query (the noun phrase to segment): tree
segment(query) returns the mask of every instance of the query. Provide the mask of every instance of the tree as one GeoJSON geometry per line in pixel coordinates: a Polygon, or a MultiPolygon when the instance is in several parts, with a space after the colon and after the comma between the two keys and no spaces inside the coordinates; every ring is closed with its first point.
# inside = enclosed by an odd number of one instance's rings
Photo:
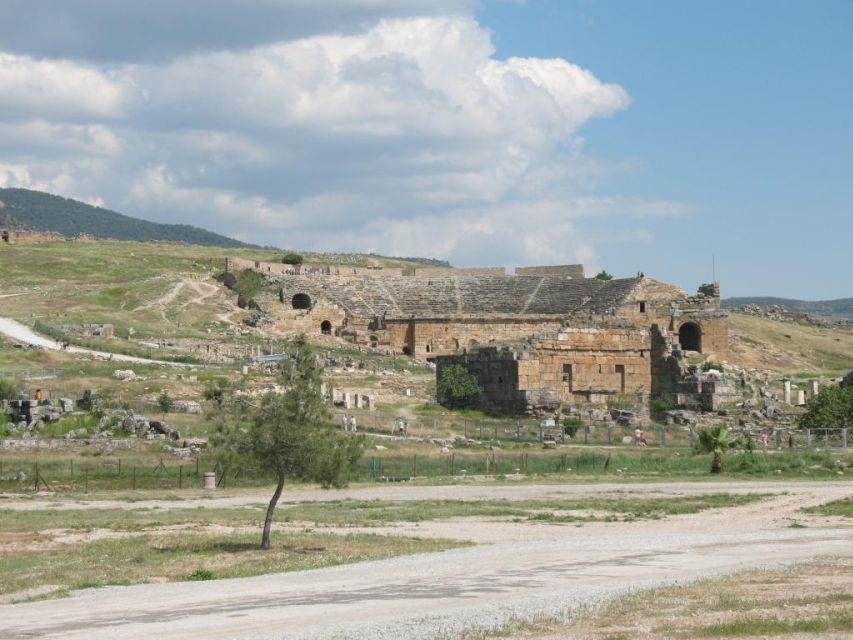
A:
{"type": "Polygon", "coordinates": [[[700,453],[712,453],[713,457],[711,469],[711,473],[720,473],[722,470],[722,455],[725,450],[735,447],[740,442],[740,438],[735,434],[731,433],[728,427],[722,424],[711,428],[704,428],[697,431],[698,437],[697,448],[700,453]]]}
{"type": "Polygon", "coordinates": [[[233,386],[230,380],[224,377],[216,377],[206,385],[202,396],[207,400],[214,402],[216,410],[220,411],[222,410],[230,392],[232,391],[233,386]]]}
{"type": "Polygon", "coordinates": [[[799,417],[798,423],[801,428],[825,428],[853,426],[853,387],[832,386],[823,388],[819,393],[808,401],[806,407],[806,412],[799,417]]]}
{"type": "Polygon", "coordinates": [[[437,400],[441,404],[453,408],[460,408],[468,406],[474,401],[481,392],[480,386],[476,376],[472,374],[462,365],[454,364],[442,368],[438,377],[436,391],[437,400]]]}
{"type": "Polygon", "coordinates": [[[304,262],[304,258],[301,254],[293,252],[289,252],[284,254],[281,260],[283,264],[298,265],[302,264],[304,262]]]}
{"type": "Polygon", "coordinates": [[[218,425],[214,443],[222,457],[246,463],[253,463],[275,475],[276,487],[267,508],[260,548],[268,549],[270,545],[270,532],[275,509],[287,479],[319,482],[324,487],[345,487],[354,463],[361,457],[364,447],[363,438],[343,434],[330,423],[321,393],[322,375],[314,354],[301,336],[294,344],[291,357],[284,361],[279,373],[280,383],[284,388],[283,393],[268,392],[256,406],[247,405],[241,419],[226,419],[218,425]]]}
{"type": "Polygon", "coordinates": [[[169,396],[168,392],[164,390],[159,397],[157,401],[161,411],[164,415],[171,412],[174,403],[173,399],[169,396]]]}
{"type": "Polygon", "coordinates": [[[607,281],[612,280],[614,276],[606,271],[607,270],[603,270],[596,274],[595,278],[600,280],[607,281]]]}
{"type": "Polygon", "coordinates": [[[15,384],[10,380],[4,379],[0,379],[0,400],[14,400],[17,396],[15,384]]]}

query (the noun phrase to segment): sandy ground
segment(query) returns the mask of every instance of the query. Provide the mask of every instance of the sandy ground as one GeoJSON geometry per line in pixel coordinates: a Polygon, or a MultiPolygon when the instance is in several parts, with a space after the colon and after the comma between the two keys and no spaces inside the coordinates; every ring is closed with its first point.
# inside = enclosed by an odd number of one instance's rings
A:
{"type": "MultiPolygon", "coordinates": [[[[499,625],[504,620],[563,614],[634,589],[719,575],[754,567],[779,566],[823,555],[853,555],[853,525],[840,519],[802,514],[800,508],[853,495],[852,482],[764,483],[766,482],[410,487],[400,486],[372,487],[336,492],[302,489],[286,493],[286,501],[352,498],[365,499],[490,499],[529,500],[626,492],[631,495],[695,495],[701,493],[773,493],[772,497],[747,505],[664,519],[622,523],[551,524],[462,518],[450,521],[394,524],[368,530],[386,534],[449,537],[483,543],[475,547],[318,570],[223,581],[144,585],[83,591],[67,599],[0,606],[0,626],[4,638],[132,638],[169,637],[218,639],[233,638],[399,638],[457,637],[464,629],[499,625]],[[788,528],[794,519],[806,528],[788,528]]],[[[193,503],[218,508],[262,502],[260,493],[205,500],[124,502],[125,508],[183,508],[193,503]]],[[[0,502],[2,508],[55,508],[54,501],[16,499],[0,502]]],[[[105,502],[69,503],[76,508],[104,508],[105,502]]]]}
{"type": "MultiPolygon", "coordinates": [[[[9,318],[0,318],[0,333],[16,341],[50,350],[61,350],[55,340],[41,336],[33,332],[29,327],[9,318]]],[[[127,362],[149,364],[157,364],[185,368],[196,366],[188,364],[155,360],[119,354],[98,351],[74,346],[70,346],[66,351],[70,353],[88,355],[101,360],[110,360],[120,362],[127,362]]]]}

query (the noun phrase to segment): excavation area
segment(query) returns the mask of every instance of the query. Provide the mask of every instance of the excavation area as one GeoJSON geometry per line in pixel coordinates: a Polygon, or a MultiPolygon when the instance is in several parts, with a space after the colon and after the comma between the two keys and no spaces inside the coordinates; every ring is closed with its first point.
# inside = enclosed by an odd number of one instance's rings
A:
{"type": "Polygon", "coordinates": [[[364,484],[337,491],[292,486],[285,491],[276,514],[271,551],[257,548],[269,492],[259,489],[229,489],[217,491],[5,494],[0,505],[0,623],[6,638],[252,638],[430,638],[701,637],[784,633],[796,631],[800,637],[842,637],[850,631],[850,602],[853,595],[853,483],[846,481],[741,481],[541,483],[535,480],[487,482],[468,479],[451,484],[364,484]],[[788,601],[811,616],[773,613],[788,601]],[[691,623],[673,626],[680,616],[691,623]]]}

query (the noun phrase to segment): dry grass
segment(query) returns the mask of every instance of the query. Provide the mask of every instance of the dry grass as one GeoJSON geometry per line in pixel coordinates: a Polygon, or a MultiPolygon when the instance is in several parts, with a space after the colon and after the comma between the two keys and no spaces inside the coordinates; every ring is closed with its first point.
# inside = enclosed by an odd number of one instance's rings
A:
{"type": "Polygon", "coordinates": [[[582,639],[587,640],[655,640],[662,639],[685,640],[714,637],[775,638],[794,636],[802,640],[851,637],[853,630],[853,557],[819,560],[786,569],[752,571],[726,578],[639,592],[606,604],[599,609],[582,613],[568,624],[550,618],[529,623],[513,623],[496,633],[473,632],[466,640],[497,638],[552,640],[582,639]]]}

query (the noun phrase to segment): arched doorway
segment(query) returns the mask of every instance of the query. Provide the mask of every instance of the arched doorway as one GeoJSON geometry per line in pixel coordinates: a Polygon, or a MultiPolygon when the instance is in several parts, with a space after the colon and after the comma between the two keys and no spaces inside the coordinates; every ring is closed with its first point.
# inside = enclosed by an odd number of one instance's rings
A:
{"type": "Polygon", "coordinates": [[[402,349],[403,354],[409,356],[413,355],[412,354],[412,351],[410,347],[408,346],[404,346],[402,349]]]}
{"type": "Polygon", "coordinates": [[[325,320],[320,324],[321,333],[325,335],[332,335],[332,326],[331,321],[325,320]]]}
{"type": "Polygon", "coordinates": [[[310,309],[311,305],[311,300],[309,295],[304,293],[296,293],[292,298],[291,303],[293,309],[303,310],[310,309]]]}
{"type": "Polygon", "coordinates": [[[683,351],[693,351],[702,352],[701,339],[701,328],[696,323],[690,322],[685,322],[679,329],[679,342],[683,351]]]}

